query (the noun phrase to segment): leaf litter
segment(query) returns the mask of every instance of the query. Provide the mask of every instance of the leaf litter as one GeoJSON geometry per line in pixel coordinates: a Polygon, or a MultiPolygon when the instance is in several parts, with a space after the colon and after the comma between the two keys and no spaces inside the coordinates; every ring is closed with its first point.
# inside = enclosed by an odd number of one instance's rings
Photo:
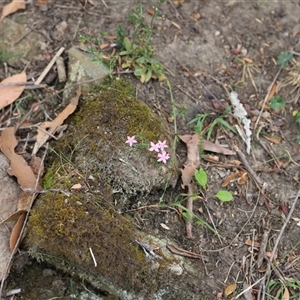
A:
{"type": "Polygon", "coordinates": [[[26,74],[27,73],[23,72],[22,73],[14,75],[3,80],[0,84],[0,109],[1,109],[12,103],[19,98],[19,97],[22,93],[25,87],[25,84],[21,84],[26,82],[27,81],[26,74]]]}
{"type": "Polygon", "coordinates": [[[19,10],[21,9],[25,9],[26,7],[25,0],[13,0],[12,2],[4,6],[2,10],[2,14],[1,17],[0,22],[7,16],[14,13],[19,10]]]}
{"type": "MultiPolygon", "coordinates": [[[[22,232],[26,223],[27,217],[33,203],[37,195],[42,189],[40,182],[41,177],[43,173],[43,160],[36,155],[40,148],[45,145],[49,138],[53,137],[68,116],[74,112],[78,104],[79,98],[81,94],[81,89],[79,86],[76,96],[72,98],[69,104],[53,121],[44,123],[39,127],[36,139],[37,140],[29,165],[21,154],[16,153],[15,149],[18,144],[15,133],[16,127],[9,127],[4,129],[0,137],[0,146],[2,153],[6,156],[9,161],[9,166],[6,171],[11,176],[15,176],[21,189],[18,197],[16,211],[8,215],[0,215],[0,226],[6,226],[10,221],[14,224],[8,236],[6,232],[0,231],[0,239],[2,243],[9,244],[9,251],[4,251],[0,252],[2,259],[0,262],[0,279],[3,283],[6,277],[12,257],[22,237],[22,232]]],[[[0,105],[4,107],[14,102],[23,93],[24,85],[10,85],[0,86],[1,95],[3,90],[5,90],[6,97],[0,98],[0,105]]],[[[21,83],[26,81],[26,74],[24,72],[6,79],[2,83],[21,83]]],[[[11,203],[9,202],[4,204],[10,208],[11,203]]]]}

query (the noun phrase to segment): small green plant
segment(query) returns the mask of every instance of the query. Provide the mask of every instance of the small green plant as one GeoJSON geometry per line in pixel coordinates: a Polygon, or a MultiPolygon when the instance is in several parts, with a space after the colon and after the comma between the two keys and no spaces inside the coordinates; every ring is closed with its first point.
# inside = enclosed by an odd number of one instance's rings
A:
{"type": "Polygon", "coordinates": [[[272,280],[268,283],[267,288],[267,290],[268,294],[272,296],[272,299],[300,299],[300,281],[297,280],[292,278],[285,278],[285,280],[284,281],[280,280],[272,280]]]}
{"type": "Polygon", "coordinates": [[[293,54],[289,52],[283,52],[279,54],[277,58],[277,63],[279,66],[283,68],[287,66],[289,62],[293,59],[293,54]]]}
{"type": "Polygon", "coordinates": [[[7,62],[8,59],[21,57],[21,55],[19,54],[10,54],[5,48],[1,48],[0,53],[0,63],[4,63],[7,62]]]}
{"type": "Polygon", "coordinates": [[[175,202],[168,205],[171,207],[175,207],[179,208],[182,212],[183,217],[190,221],[191,221],[196,218],[196,222],[194,222],[198,225],[205,226],[215,234],[220,237],[220,234],[211,226],[207,222],[200,218],[191,211],[189,210],[179,202],[175,202]]]}
{"type": "Polygon", "coordinates": [[[194,124],[195,122],[195,132],[202,135],[204,138],[206,133],[206,139],[209,140],[215,127],[218,126],[228,129],[234,133],[236,133],[236,132],[235,128],[230,125],[226,120],[224,120],[228,114],[231,108],[232,107],[228,107],[221,115],[217,117],[205,128],[204,127],[205,122],[208,118],[214,116],[211,114],[199,114],[186,125],[194,124]]]}
{"type": "MultiPolygon", "coordinates": [[[[207,183],[207,174],[205,170],[201,168],[199,170],[195,171],[195,172],[194,176],[198,184],[204,189],[206,189],[207,183]]],[[[217,198],[221,201],[224,202],[228,202],[233,200],[233,196],[230,192],[222,190],[219,190],[215,196],[217,198]]]]}
{"type": "Polygon", "coordinates": [[[285,108],[285,104],[286,104],[284,100],[279,96],[275,96],[270,99],[270,108],[276,111],[278,111],[284,108],[285,108]]]}
{"type": "MultiPolygon", "coordinates": [[[[165,80],[166,78],[163,64],[154,58],[155,51],[151,45],[150,40],[152,36],[153,28],[153,22],[155,18],[159,18],[159,10],[155,2],[151,1],[153,8],[153,13],[150,25],[146,23],[144,16],[142,3],[140,2],[129,15],[128,18],[129,23],[133,26],[133,32],[130,38],[126,33],[123,24],[119,24],[116,30],[116,44],[119,51],[115,51],[115,48],[106,50],[104,51],[110,51],[110,55],[105,55],[99,46],[103,43],[107,34],[106,32],[101,32],[98,37],[94,38],[87,35],[79,35],[79,42],[86,44],[86,50],[94,55],[93,60],[101,63],[105,63],[108,65],[111,75],[116,67],[119,67],[119,72],[125,69],[127,71],[132,71],[136,77],[140,79],[141,82],[147,82],[152,78],[161,81],[165,80]]],[[[165,1],[160,0],[160,4],[165,1]]]]}

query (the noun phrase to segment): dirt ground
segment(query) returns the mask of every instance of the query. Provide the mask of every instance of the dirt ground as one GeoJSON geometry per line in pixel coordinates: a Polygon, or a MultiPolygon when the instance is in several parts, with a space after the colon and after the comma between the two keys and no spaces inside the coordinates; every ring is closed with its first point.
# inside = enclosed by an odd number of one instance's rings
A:
{"type": "MultiPolygon", "coordinates": [[[[232,160],[242,160],[239,155],[232,157],[220,155],[218,163],[201,160],[201,166],[208,172],[208,189],[205,200],[194,200],[194,211],[202,219],[215,226],[220,234],[219,238],[204,226],[193,225],[194,239],[187,239],[184,220],[173,210],[146,209],[128,212],[137,220],[138,225],[161,236],[171,237],[182,248],[208,256],[208,261],[191,260],[191,264],[196,264],[205,270],[207,277],[199,282],[192,282],[187,288],[201,287],[200,299],[227,299],[222,292],[236,282],[235,296],[254,283],[251,295],[244,294],[240,299],[257,299],[260,289],[259,279],[263,276],[277,237],[285,221],[287,213],[281,212],[285,209],[289,211],[299,188],[300,163],[299,148],[296,137],[300,130],[292,114],[300,105],[299,99],[293,99],[292,85],[279,90],[279,94],[286,102],[286,108],[277,113],[266,106],[253,135],[251,155],[247,155],[245,145],[239,135],[234,135],[220,128],[214,132],[211,141],[227,144],[231,150],[236,146],[246,156],[246,160],[259,178],[261,185],[250,176],[245,184],[239,184],[236,178],[225,188],[234,194],[234,202],[222,203],[212,196],[220,189],[226,177],[235,171],[232,160]],[[267,140],[264,136],[279,136],[280,142],[267,140]],[[257,260],[264,257],[263,263],[258,267],[257,260]],[[167,225],[171,230],[163,229],[162,223],[167,225]],[[260,253],[263,244],[267,249],[260,253]]],[[[159,6],[162,19],[154,21],[151,43],[156,51],[156,57],[164,64],[169,79],[173,85],[173,95],[176,106],[176,129],[178,134],[193,134],[193,125],[186,125],[198,114],[213,113],[215,117],[221,114],[229,99],[226,89],[236,91],[249,114],[253,129],[267,93],[280,67],[276,64],[277,56],[284,51],[300,52],[300,27],[299,23],[300,5],[298,1],[220,1],[198,0],[174,1],[169,0],[159,6]],[[185,110],[184,114],[178,113],[185,110]]],[[[78,1],[49,1],[39,7],[31,3],[24,10],[8,17],[30,27],[37,23],[33,30],[42,33],[46,39],[46,47],[42,53],[46,60],[30,61],[27,72],[37,74],[43,71],[48,62],[45,57],[54,55],[59,48],[78,44],[78,34],[97,36],[101,31],[114,35],[118,24],[123,23],[125,29],[131,27],[126,18],[136,3],[132,0],[126,1],[113,0],[95,1],[97,6],[78,1]],[[56,26],[64,20],[68,27],[60,35],[56,26]]],[[[291,278],[300,281],[298,260],[300,253],[298,242],[300,231],[296,221],[291,220],[280,239],[276,254],[276,272],[272,272],[272,279],[291,278]]],[[[158,114],[169,120],[174,111],[169,91],[165,83],[152,80],[148,83],[142,84],[134,78],[137,97],[145,102],[158,114]]],[[[171,204],[186,191],[181,188],[179,180],[177,187],[154,195],[159,203],[160,197],[164,203],[171,204]]],[[[56,281],[59,295],[49,294],[49,298],[70,295],[70,277],[60,274],[56,281]]],[[[178,143],[177,154],[181,167],[186,159],[186,149],[184,143],[178,143]]],[[[46,283],[54,275],[50,265],[41,269],[46,283]]],[[[151,17],[147,11],[151,6],[151,1],[142,1],[146,19],[150,22],[151,17]]],[[[276,82],[282,82],[288,75],[289,68],[280,72],[276,82]]],[[[18,270],[24,275],[26,269],[41,267],[29,259],[27,268],[18,270]]],[[[22,281],[13,278],[8,286],[22,288],[22,281]]],[[[297,202],[293,214],[294,218],[300,218],[300,206],[297,202]]],[[[169,130],[175,134],[174,122],[170,121],[169,130]]],[[[299,284],[297,289],[289,290],[290,294],[300,292],[299,284]]],[[[58,88],[55,79],[48,84],[58,88]]],[[[230,116],[227,120],[233,125],[234,121],[230,116]]],[[[239,170],[245,170],[244,161],[239,170]]],[[[20,295],[15,299],[26,299],[20,295]]],[[[295,54],[295,61],[300,58],[295,54]]],[[[35,288],[32,281],[30,287],[35,288]]]]}

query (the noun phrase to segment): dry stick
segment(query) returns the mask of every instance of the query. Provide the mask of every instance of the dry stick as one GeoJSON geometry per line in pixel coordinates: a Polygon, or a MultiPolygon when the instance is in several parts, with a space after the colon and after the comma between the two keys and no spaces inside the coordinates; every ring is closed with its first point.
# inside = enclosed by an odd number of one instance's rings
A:
{"type": "MultiPolygon", "coordinates": [[[[189,195],[186,203],[186,207],[188,211],[187,212],[192,215],[190,215],[190,216],[192,220],[193,210],[193,190],[191,184],[192,183],[188,184],[188,195],[189,195]]],[[[186,218],[186,229],[187,237],[191,239],[194,239],[194,237],[192,233],[192,224],[191,220],[190,220],[186,218]]]]}
{"type": "MultiPolygon", "coordinates": [[[[18,248],[25,230],[25,229],[33,203],[36,197],[36,193],[33,193],[31,198],[31,202],[29,207],[19,236],[17,241],[11,254],[8,262],[6,266],[4,274],[1,282],[0,289],[0,300],[2,300],[2,294],[6,277],[9,271],[11,262],[18,248]]],[[[42,158],[38,174],[37,175],[35,186],[36,191],[39,184],[39,181],[42,175],[42,169],[44,168],[40,167],[43,165],[46,155],[48,151],[48,144],[46,144],[45,148],[46,148],[42,158]]]]}
{"type": "Polygon", "coordinates": [[[296,204],[300,195],[300,189],[299,189],[297,194],[295,197],[289,213],[283,225],[275,242],[275,244],[269,260],[267,265],[267,269],[265,275],[263,276],[263,280],[261,283],[261,287],[263,291],[263,294],[261,299],[260,296],[260,292],[259,292],[257,300],[264,299],[265,299],[265,292],[266,294],[265,285],[266,277],[270,275],[271,268],[275,254],[277,251],[278,246],[285,229],[290,220],[295,209],[296,204]]]}
{"type": "Polygon", "coordinates": [[[103,0],[102,1],[102,2],[107,9],[109,8],[105,1],[103,0]]]}
{"type": "Polygon", "coordinates": [[[264,183],[261,180],[254,171],[249,164],[245,156],[239,149],[237,146],[234,146],[234,149],[237,153],[242,161],[244,165],[247,170],[258,184],[262,187],[264,183]]]}
{"type": "Polygon", "coordinates": [[[43,22],[41,22],[43,23],[39,22],[36,24],[31,28],[28,29],[30,30],[28,30],[17,40],[12,44],[15,45],[18,43],[30,33],[37,27],[40,25],[43,25],[46,21],[43,22]]]}
{"type": "Polygon", "coordinates": [[[244,154],[239,150],[237,146],[234,146],[235,151],[236,151],[243,163],[246,169],[250,174],[256,183],[257,186],[261,192],[263,197],[264,203],[269,213],[270,211],[271,213],[271,209],[269,204],[269,200],[267,196],[265,195],[264,190],[266,189],[267,185],[268,184],[261,181],[261,180],[253,170],[249,164],[244,154]]]}
{"type": "Polygon", "coordinates": [[[256,129],[262,115],[265,105],[269,98],[269,96],[271,92],[272,88],[276,81],[282,69],[282,66],[278,71],[273,80],[271,84],[268,89],[268,91],[262,105],[262,107],[259,114],[254,127],[253,131],[255,132],[256,129]]]}
{"type": "Polygon", "coordinates": [[[57,57],[58,57],[62,54],[65,49],[64,47],[61,47],[49,63],[45,69],[36,81],[35,84],[37,85],[41,83],[41,82],[48,73],[56,61],[57,57]]]}
{"type": "Polygon", "coordinates": [[[176,15],[177,20],[178,19],[182,19],[182,16],[181,15],[176,8],[173,3],[172,0],[168,0],[168,2],[174,11],[176,15]]]}

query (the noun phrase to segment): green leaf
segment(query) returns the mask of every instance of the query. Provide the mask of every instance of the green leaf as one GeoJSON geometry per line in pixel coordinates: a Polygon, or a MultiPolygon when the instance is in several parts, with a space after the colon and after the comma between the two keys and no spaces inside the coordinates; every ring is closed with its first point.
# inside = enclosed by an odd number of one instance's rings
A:
{"type": "Polygon", "coordinates": [[[280,67],[284,67],[283,68],[287,66],[289,61],[293,58],[293,54],[289,52],[283,52],[279,54],[277,58],[277,63],[280,67]]]}
{"type": "Polygon", "coordinates": [[[123,41],[123,43],[125,47],[125,49],[129,52],[130,51],[132,47],[132,43],[130,41],[126,36],[123,41]]]}
{"type": "Polygon", "coordinates": [[[146,72],[147,70],[147,68],[138,68],[140,69],[135,69],[134,74],[136,76],[140,76],[146,72]]]}
{"type": "Polygon", "coordinates": [[[297,123],[300,123],[300,112],[298,112],[295,117],[297,123]]]}
{"type": "Polygon", "coordinates": [[[192,220],[192,214],[191,214],[187,211],[183,211],[182,214],[184,217],[185,218],[190,221],[192,220]]]}
{"type": "Polygon", "coordinates": [[[147,74],[145,78],[145,82],[147,82],[151,79],[152,75],[152,70],[148,70],[147,74]]]}
{"type": "Polygon", "coordinates": [[[285,102],[282,98],[278,96],[275,96],[271,98],[270,103],[270,108],[271,108],[276,111],[278,111],[283,108],[285,107],[285,102]]]}
{"type": "Polygon", "coordinates": [[[201,187],[205,188],[207,184],[207,175],[205,171],[202,168],[197,171],[195,171],[194,175],[198,183],[201,187]]]}
{"type": "Polygon", "coordinates": [[[129,55],[132,53],[128,51],[121,51],[119,54],[120,56],[129,55]]]}
{"type": "Polygon", "coordinates": [[[211,125],[209,125],[209,128],[207,132],[207,140],[209,140],[211,136],[213,130],[217,123],[217,118],[216,121],[215,119],[211,125]]]}
{"type": "Polygon", "coordinates": [[[300,134],[297,134],[296,137],[297,142],[300,146],[300,134]]]}
{"type": "Polygon", "coordinates": [[[236,129],[233,127],[226,121],[224,119],[218,118],[217,121],[218,119],[218,123],[225,127],[234,133],[236,133],[236,129]]]}
{"type": "Polygon", "coordinates": [[[141,64],[145,64],[146,60],[145,62],[145,58],[146,57],[142,56],[136,60],[136,63],[141,64]]]}
{"type": "Polygon", "coordinates": [[[203,225],[205,226],[213,232],[218,236],[221,237],[221,235],[212,227],[205,221],[199,218],[196,219],[198,219],[195,223],[198,225],[203,225]]]}
{"type": "Polygon", "coordinates": [[[233,200],[233,196],[230,192],[222,190],[221,190],[215,195],[220,201],[224,202],[228,202],[233,200]]]}

